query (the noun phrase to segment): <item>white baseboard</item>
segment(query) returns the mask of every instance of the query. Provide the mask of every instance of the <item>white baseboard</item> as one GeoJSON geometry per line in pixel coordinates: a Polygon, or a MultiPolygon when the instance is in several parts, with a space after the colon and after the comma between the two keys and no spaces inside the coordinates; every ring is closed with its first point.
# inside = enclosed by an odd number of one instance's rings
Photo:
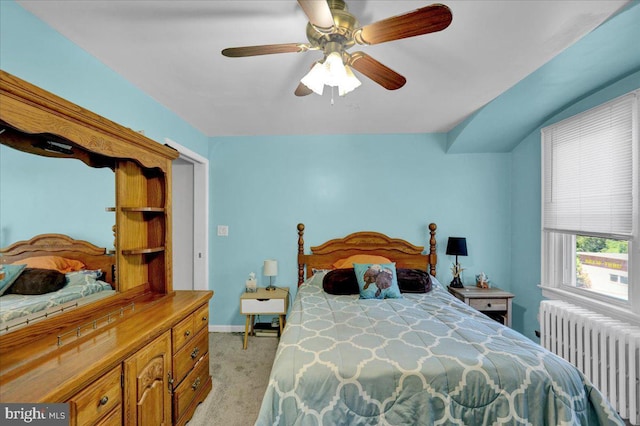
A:
{"type": "Polygon", "coordinates": [[[243,332],[244,334],[245,328],[245,327],[241,325],[209,325],[208,327],[208,331],[211,332],[232,333],[230,332],[243,332]]]}

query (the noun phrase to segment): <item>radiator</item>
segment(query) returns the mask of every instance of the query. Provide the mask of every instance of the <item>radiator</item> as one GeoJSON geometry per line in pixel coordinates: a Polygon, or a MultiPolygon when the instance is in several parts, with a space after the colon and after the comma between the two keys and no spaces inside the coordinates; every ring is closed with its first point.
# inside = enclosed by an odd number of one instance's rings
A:
{"type": "Polygon", "coordinates": [[[594,386],[600,390],[618,412],[633,425],[640,425],[640,328],[558,300],[546,300],[541,302],[540,309],[541,343],[543,347],[560,356],[578,368],[594,386]]]}

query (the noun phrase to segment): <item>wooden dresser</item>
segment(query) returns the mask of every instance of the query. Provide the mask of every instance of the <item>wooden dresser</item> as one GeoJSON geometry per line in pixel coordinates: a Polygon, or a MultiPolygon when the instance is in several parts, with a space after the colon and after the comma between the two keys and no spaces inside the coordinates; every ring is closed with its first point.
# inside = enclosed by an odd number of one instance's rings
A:
{"type": "Polygon", "coordinates": [[[0,375],[0,402],[70,402],[71,424],[123,424],[127,425],[168,424],[184,424],[192,415],[196,407],[207,395],[211,388],[208,352],[208,304],[212,293],[208,291],[178,291],[169,295],[137,300],[135,311],[127,314],[110,325],[80,337],[70,336],[59,346],[55,335],[48,336],[28,348],[16,347],[1,354],[0,375]]]}
{"type": "Polygon", "coordinates": [[[211,291],[174,291],[172,280],[172,181],[172,162],[179,156],[174,150],[7,73],[0,70],[0,143],[31,154],[55,158],[76,158],[91,167],[109,168],[114,171],[115,203],[109,210],[115,214],[115,295],[65,311],[0,335],[0,402],[43,403],[69,403],[70,425],[155,425],[184,424],[191,418],[195,409],[211,390],[208,332],[211,291]]]}

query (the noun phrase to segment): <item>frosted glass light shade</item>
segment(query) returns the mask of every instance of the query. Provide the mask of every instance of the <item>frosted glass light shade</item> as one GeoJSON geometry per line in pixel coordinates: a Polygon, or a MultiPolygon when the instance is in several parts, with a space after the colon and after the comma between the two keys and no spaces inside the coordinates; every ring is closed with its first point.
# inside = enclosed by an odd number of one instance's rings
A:
{"type": "Polygon", "coordinates": [[[323,94],[323,90],[325,83],[325,79],[326,69],[324,64],[317,62],[312,68],[307,75],[306,75],[301,79],[301,83],[303,84],[315,93],[321,95],[323,94]]]}
{"type": "Polygon", "coordinates": [[[361,83],[354,74],[349,66],[345,66],[346,76],[343,81],[339,85],[339,96],[343,96],[350,92],[354,90],[361,85],[361,83]]]}
{"type": "Polygon", "coordinates": [[[328,55],[323,63],[316,63],[309,72],[301,79],[301,83],[317,94],[322,95],[324,86],[326,85],[334,87],[338,86],[339,95],[343,96],[361,85],[361,83],[355,76],[350,67],[344,65],[341,54],[337,52],[333,52],[328,55]]]}

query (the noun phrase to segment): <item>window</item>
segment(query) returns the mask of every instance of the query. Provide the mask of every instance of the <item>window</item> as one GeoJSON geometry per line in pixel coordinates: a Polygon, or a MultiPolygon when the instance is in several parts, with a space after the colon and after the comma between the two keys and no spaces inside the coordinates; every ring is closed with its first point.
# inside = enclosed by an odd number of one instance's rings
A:
{"type": "Polygon", "coordinates": [[[640,314],[640,206],[639,115],[638,90],[607,103],[542,129],[542,290],[555,290],[554,295],[599,303],[640,314]]]}

